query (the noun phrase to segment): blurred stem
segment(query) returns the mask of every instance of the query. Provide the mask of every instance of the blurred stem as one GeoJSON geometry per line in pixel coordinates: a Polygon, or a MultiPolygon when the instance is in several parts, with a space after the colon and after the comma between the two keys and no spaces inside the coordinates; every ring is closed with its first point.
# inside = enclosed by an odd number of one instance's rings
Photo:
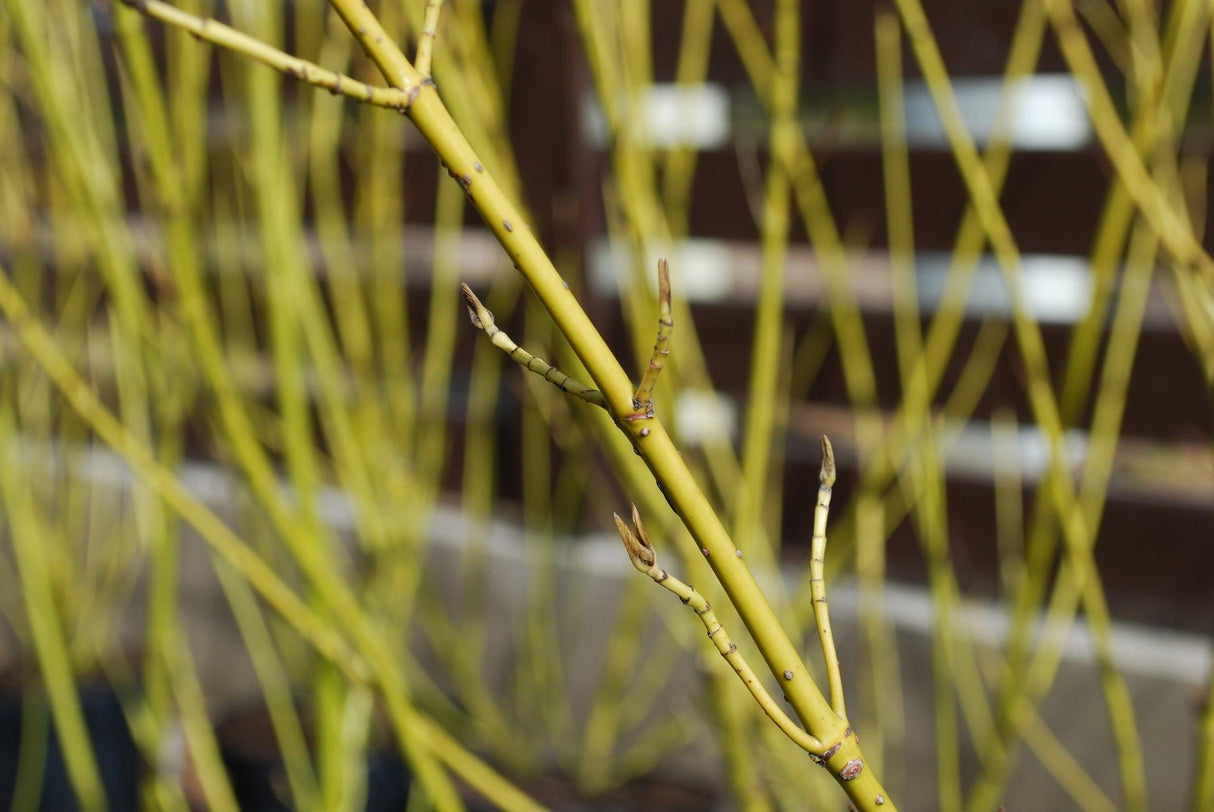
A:
{"type": "MultiPolygon", "coordinates": [[[[51,178],[60,182],[66,197],[50,206],[55,212],[70,212],[71,228],[81,233],[81,281],[97,274],[104,283],[105,301],[100,308],[118,351],[112,356],[119,411],[130,430],[143,441],[151,443],[152,429],[146,358],[157,354],[162,346],[148,303],[145,282],[136,263],[131,239],[123,221],[123,205],[108,89],[100,76],[100,56],[87,11],[74,2],[58,7],[9,2],[10,13],[25,65],[24,81],[31,85],[50,148],[47,163],[51,178]]],[[[138,485],[132,495],[139,541],[151,544],[164,520],[159,503],[138,485]]],[[[46,562],[48,577],[67,576],[73,564],[71,557],[58,554],[62,547],[51,547],[46,562]]],[[[118,562],[97,560],[91,547],[86,550],[85,566],[105,568],[118,562]]],[[[87,319],[87,312],[65,307],[81,322],[87,319]]],[[[93,599],[85,592],[77,608],[89,608],[93,599]]],[[[62,580],[89,587],[88,575],[83,579],[62,580]]],[[[113,556],[113,545],[101,549],[102,555],[113,556]]],[[[56,438],[67,441],[74,435],[70,430],[56,438]]],[[[87,305],[88,292],[76,303],[87,305]]],[[[72,623],[66,615],[59,621],[66,626],[72,623]]],[[[71,609],[60,597],[60,609],[71,609]]],[[[68,516],[73,514],[68,490],[68,516]]]]}
{"type": "Polygon", "coordinates": [[[916,517],[918,533],[927,555],[933,608],[932,641],[933,699],[937,778],[937,808],[946,812],[958,812],[961,808],[960,743],[958,735],[954,694],[957,687],[952,675],[952,666],[956,658],[956,642],[952,627],[957,611],[949,585],[953,571],[949,549],[943,476],[933,444],[927,443],[924,447],[915,475],[922,478],[923,493],[917,503],[916,517]]]}
{"type": "Polygon", "coordinates": [[[425,481],[436,483],[442,472],[448,440],[446,429],[453,357],[458,323],[452,314],[458,312],[460,301],[459,279],[461,254],[460,250],[465,201],[457,185],[444,183],[440,179],[438,183],[434,233],[435,247],[421,384],[421,420],[418,427],[419,435],[416,442],[419,477],[425,481]]]}
{"type": "Polygon", "coordinates": [[[1024,579],[1023,475],[1020,462],[1021,445],[1018,425],[1014,411],[1006,406],[996,410],[992,416],[992,456],[994,475],[996,540],[999,562],[1000,586],[1003,599],[1011,609],[1011,598],[1019,593],[1024,579]]]}
{"type": "MultiPolygon", "coordinates": [[[[1091,451],[1086,457],[1080,495],[1093,532],[1098,528],[1125,403],[1125,393],[1143,316],[1134,307],[1144,307],[1150,287],[1142,269],[1154,261],[1154,247],[1141,227],[1135,228],[1101,378],[1090,435],[1091,451]]],[[[1061,631],[1040,643],[1030,665],[1027,661],[1036,608],[1047,585],[1047,571],[1052,565],[1053,537],[1048,517],[1041,507],[1029,544],[1027,573],[1016,596],[1009,647],[1009,677],[1001,693],[1000,708],[1005,719],[1026,690],[1030,696],[1041,696],[1051,683],[1061,658],[1061,631]]],[[[1183,120],[1191,91],[1203,38],[1200,31],[1210,11],[1188,2],[1175,5],[1169,20],[1163,88],[1155,97],[1166,100],[1167,112],[1140,105],[1133,128],[1136,145],[1146,153],[1165,154],[1171,146],[1152,146],[1159,137],[1167,138],[1170,129],[1165,122],[1183,120]]],[[[1098,283],[1094,312],[1099,306],[1099,282],[1104,266],[1112,276],[1132,213],[1131,202],[1120,183],[1112,189],[1093,254],[1098,283]]],[[[1048,614],[1047,629],[1073,616],[1077,586],[1071,567],[1063,567],[1048,614]]],[[[990,762],[971,796],[971,808],[977,810],[994,801],[1010,769],[1009,762],[990,762]]],[[[1090,377],[1091,365],[1076,348],[1083,330],[1099,335],[1106,319],[1102,311],[1080,326],[1063,377],[1067,382],[1090,377]]],[[[1048,480],[1037,490],[1044,494],[1048,480]]]]}
{"type": "MultiPolygon", "coordinates": [[[[647,281],[653,258],[646,251],[666,250],[676,235],[667,217],[686,222],[686,213],[669,215],[659,201],[653,152],[638,108],[648,87],[647,58],[634,47],[623,54],[623,41],[649,35],[647,22],[630,17],[643,31],[624,30],[613,6],[577,0],[574,5],[582,38],[612,143],[611,157],[618,194],[607,201],[608,234],[626,234],[634,272],[629,278],[630,284],[621,287],[621,299],[630,324],[636,358],[644,358],[651,333],[650,300],[647,281]],[[624,227],[614,228],[617,213],[623,213],[624,227]],[[633,66],[625,56],[634,55],[644,63],[633,66]]],[[[679,324],[679,349],[671,365],[675,373],[666,380],[709,393],[714,389],[691,309],[684,295],[676,295],[672,302],[674,321],[679,324]]],[[[737,490],[740,471],[735,453],[727,437],[711,437],[701,443],[706,469],[717,492],[727,504],[737,490]]],[[[684,44],[690,55],[681,67],[690,71],[695,65],[697,48],[708,48],[709,39],[684,44]]],[[[674,266],[674,288],[681,292],[680,257],[672,249],[670,259],[674,266]]],[[[674,388],[659,386],[659,403],[674,388]]],[[[614,189],[608,184],[604,191],[609,197],[614,189]]]]}
{"type": "Polygon", "coordinates": [[[1201,812],[1214,806],[1214,674],[1212,674],[1204,699],[1204,706],[1197,728],[1197,751],[1195,771],[1190,809],[1194,812],[1201,812]]]}
{"type": "MultiPolygon", "coordinates": [[[[193,138],[174,138],[166,111],[166,93],[185,120],[177,122],[180,129],[188,126],[192,118],[186,113],[205,103],[207,67],[187,55],[175,55],[170,91],[162,90],[157,78],[154,56],[139,17],[123,14],[115,16],[115,30],[136,103],[130,106],[140,127],[131,131],[132,150],[143,149],[149,160],[150,189],[148,205],[160,208],[165,219],[167,248],[172,266],[197,262],[198,249],[189,220],[193,212],[176,162],[198,161],[197,154],[205,151],[205,140],[193,138]],[[182,157],[175,159],[172,152],[175,142],[182,157]],[[136,145],[135,139],[141,136],[145,144],[136,145]]],[[[152,652],[144,662],[144,690],[156,727],[155,747],[162,747],[161,739],[169,730],[170,679],[165,667],[167,655],[176,644],[181,632],[177,608],[179,567],[177,527],[166,511],[157,517],[152,543],[147,634],[152,652]]],[[[179,426],[174,433],[172,422],[163,420],[160,458],[167,461],[179,459],[184,445],[179,426]]],[[[154,776],[157,784],[172,784],[172,777],[163,774],[158,761],[154,776]]],[[[173,419],[179,422],[184,416],[184,401],[173,419]]],[[[162,409],[173,399],[162,398],[162,409]]],[[[187,344],[184,336],[176,343],[187,344]]]]}
{"type": "Polygon", "coordinates": [[[1121,181],[1126,187],[1136,205],[1178,264],[1199,273],[1209,281],[1214,276],[1214,262],[1195,236],[1187,218],[1170,203],[1166,191],[1155,181],[1122,123],[1083,32],[1074,16],[1074,10],[1069,0],[1042,0],[1051,17],[1063,55],[1071,71],[1084,87],[1084,99],[1097,136],[1121,181]]]}
{"type": "Polygon", "coordinates": [[[884,599],[886,566],[884,520],[884,504],[875,494],[865,492],[857,497],[856,556],[856,573],[859,591],[859,622],[864,641],[861,660],[863,671],[867,671],[867,697],[871,710],[865,720],[866,740],[870,757],[896,790],[901,783],[898,779],[896,754],[900,754],[905,741],[905,728],[901,671],[896,637],[889,621],[884,599]]]}
{"type": "MultiPolygon", "coordinates": [[[[713,29],[714,11],[712,2],[691,2],[684,4],[683,22],[679,43],[678,62],[675,71],[675,85],[684,91],[693,91],[704,83],[709,70],[713,29]]],[[[662,208],[666,215],[672,239],[679,239],[688,233],[692,190],[698,155],[696,148],[690,145],[678,144],[665,151],[661,175],[662,181],[662,208]]]]}
{"type": "MultiPolygon", "coordinates": [[[[856,414],[856,440],[860,458],[858,467],[863,472],[881,447],[883,430],[876,408],[876,380],[872,358],[862,320],[848,276],[847,259],[842,240],[805,135],[800,128],[794,128],[791,162],[792,188],[808,235],[815,248],[815,260],[821,271],[830,303],[829,312],[836,336],[848,397],[856,414]]],[[[766,110],[770,111],[776,103],[773,78],[777,69],[776,59],[769,51],[751,10],[742,0],[717,0],[718,9],[746,69],[752,86],[766,110]]]]}
{"type": "MultiPolygon", "coordinates": [[[[309,94],[313,96],[308,133],[308,174],[310,198],[315,211],[317,238],[329,284],[337,332],[341,343],[342,355],[361,387],[370,387],[373,381],[373,352],[372,321],[362,295],[361,284],[363,277],[355,258],[348,225],[348,213],[341,193],[340,148],[345,100],[341,97],[327,97],[322,94],[309,94]]],[[[319,53],[321,62],[343,66],[348,63],[351,43],[347,33],[336,18],[332,18],[319,53]]]]}
{"type": "MultiPolygon", "coordinates": [[[[933,652],[937,722],[937,751],[941,807],[961,808],[959,757],[953,694],[958,696],[975,739],[988,739],[994,724],[968,642],[956,632],[952,621],[960,607],[960,591],[948,544],[948,523],[945,505],[945,472],[938,458],[929,402],[905,393],[904,408],[907,435],[927,438],[919,465],[911,464],[911,488],[918,483],[924,497],[916,512],[919,535],[926,552],[934,607],[933,652]]],[[[928,389],[925,364],[919,363],[922,346],[918,292],[915,276],[909,164],[903,118],[901,31],[893,11],[878,15],[875,29],[882,130],[895,328],[902,392],[924,392],[928,389]]]]}
{"type": "Polygon", "coordinates": [[[762,527],[761,516],[769,478],[775,409],[781,353],[780,344],[784,307],[784,284],[789,232],[790,183],[796,145],[798,84],[800,68],[800,3],[796,0],[780,0],[775,8],[775,69],[771,91],[769,159],[762,225],[762,266],[751,354],[744,444],[742,451],[742,487],[736,497],[733,537],[746,540],[745,546],[761,568],[774,567],[779,548],[778,529],[762,527]]]}
{"type": "MultiPolygon", "coordinates": [[[[944,285],[944,297],[933,314],[923,354],[918,363],[925,367],[926,375],[913,374],[901,404],[890,423],[889,434],[872,463],[863,473],[863,487],[884,490],[923,438],[905,433],[905,413],[926,409],[934,401],[966,316],[966,301],[986,239],[981,221],[971,203],[967,208],[953,245],[949,270],[944,285]]],[[[995,187],[1000,188],[1006,176],[1011,154],[1010,126],[1016,82],[1032,72],[1037,61],[1047,24],[1044,11],[1036,2],[1022,4],[1004,72],[1000,103],[984,163],[995,187]]],[[[1002,341],[1003,327],[995,320],[988,318],[982,324],[968,359],[962,367],[961,381],[988,379],[999,357],[1002,341]]],[[[855,515],[853,510],[839,523],[837,535],[846,540],[848,523],[855,515]]],[[[901,521],[901,513],[887,509],[887,525],[892,527],[901,521]]],[[[966,418],[972,410],[946,408],[945,413],[966,418]]],[[[898,491],[891,491],[891,498],[898,499],[898,491]]]]}
{"type": "MultiPolygon", "coordinates": [[[[904,393],[910,389],[909,379],[914,375],[921,390],[926,389],[925,368],[917,363],[922,349],[919,301],[915,268],[915,255],[910,167],[904,120],[901,33],[896,15],[890,8],[877,13],[875,21],[875,51],[877,59],[878,91],[880,114],[883,175],[885,182],[886,214],[896,339],[895,344],[904,393]]],[[[920,403],[908,404],[907,418],[909,435],[923,416],[920,403]]]]}
{"type": "MultiPolygon", "coordinates": [[[[958,235],[945,288],[945,299],[933,318],[925,354],[916,359],[916,366],[923,366],[927,371],[915,370],[904,393],[904,401],[891,422],[889,437],[880,447],[872,466],[864,472],[866,486],[884,488],[897,473],[901,460],[934,433],[918,434],[910,430],[916,421],[906,422],[907,415],[926,411],[938,387],[964,317],[964,303],[985,235],[972,206],[968,210],[958,235]]],[[[971,413],[996,364],[1007,330],[1000,322],[987,319],[982,324],[956,386],[943,409],[943,414],[931,423],[938,427],[946,421],[964,420],[971,413]]],[[[1017,26],[1005,73],[1003,101],[996,120],[995,133],[1006,133],[1012,84],[1031,70],[1039,51],[1046,23],[1043,12],[1034,3],[1025,4],[1017,26]]],[[[954,661],[957,676],[967,688],[961,694],[970,699],[964,705],[971,728],[980,731],[988,728],[989,713],[986,709],[971,652],[966,648],[963,657],[954,661]]],[[[1005,137],[995,136],[986,155],[986,165],[997,183],[1003,179],[1008,163],[1011,143],[1005,137]]],[[[886,534],[900,523],[910,504],[901,489],[893,489],[886,495],[886,534]]],[[[849,519],[855,520],[865,502],[863,487],[851,513],[845,516],[835,536],[850,537],[849,519]]],[[[807,615],[812,603],[802,599],[800,615],[807,615]]],[[[799,594],[809,594],[804,584],[799,594]]],[[[950,591],[960,594],[955,584],[950,591]]],[[[945,435],[938,442],[950,442],[945,435]]]]}
{"type": "Polygon", "coordinates": [[[161,652],[169,661],[166,668],[180,713],[181,725],[189,758],[196,772],[209,810],[216,812],[238,812],[239,807],[215,737],[215,731],[207,713],[205,695],[198,679],[188,641],[182,637],[173,650],[161,652]]]}
{"type": "Polygon", "coordinates": [[[641,660],[642,632],[646,630],[644,620],[650,611],[645,582],[631,578],[624,584],[613,626],[616,631],[610,639],[604,657],[605,667],[586,722],[577,769],[577,780],[582,791],[590,795],[600,794],[610,787],[616,771],[616,750],[619,744],[622,724],[620,709],[633,701],[647,701],[643,694],[639,700],[633,700],[632,679],[641,666],[648,668],[648,663],[641,660]]]}
{"type": "Polygon", "coordinates": [[[20,734],[11,799],[11,812],[40,812],[50,738],[50,717],[47,705],[44,685],[28,684],[22,689],[20,734]]]}
{"type": "MultiPolygon", "coordinates": [[[[68,777],[80,807],[89,812],[107,809],[107,800],[82,709],[59,609],[50,578],[46,556],[45,536],[27,480],[18,476],[18,470],[7,462],[0,466],[0,489],[9,525],[9,535],[21,587],[21,591],[40,678],[45,685],[68,777]]],[[[0,445],[7,454],[18,452],[11,402],[7,398],[0,405],[0,445]]]]}
{"type": "MultiPolygon", "coordinates": [[[[292,270],[304,261],[295,247],[303,241],[293,203],[295,193],[281,126],[282,114],[278,77],[266,70],[246,72],[247,109],[252,129],[251,153],[261,244],[261,258],[266,278],[270,352],[273,364],[276,400],[281,416],[284,464],[293,493],[293,513],[306,529],[318,558],[333,566],[334,542],[318,517],[315,500],[320,478],[316,456],[308,393],[303,380],[302,328],[294,305],[292,270]]],[[[311,704],[315,715],[317,776],[325,808],[334,809],[345,782],[339,732],[346,691],[338,673],[329,663],[318,662],[311,679],[311,704]]],[[[281,40],[281,20],[272,6],[256,13],[238,6],[231,9],[244,26],[268,42],[281,40]]],[[[323,598],[314,590],[308,601],[322,618],[327,614],[323,598]]],[[[314,331],[321,327],[313,322],[307,329],[314,331]]]]}
{"type": "Polygon", "coordinates": [[[193,495],[104,407],[56,347],[52,338],[29,314],[28,308],[0,268],[0,310],[9,318],[26,350],[53,381],[72,407],[106,445],[110,446],[130,464],[136,476],[161,498],[256,589],[275,611],[295,628],[321,655],[339,667],[355,685],[367,682],[369,669],[381,690],[399,745],[439,809],[461,809],[458,797],[432,794],[451,785],[434,760],[439,758],[468,783],[506,809],[531,810],[538,806],[462,747],[410,704],[399,666],[343,582],[309,556],[305,548],[295,550],[296,559],[312,584],[319,585],[330,607],[353,638],[358,655],[352,652],[345,641],[285,584],[274,571],[193,495]]]}
{"type": "MultiPolygon", "coordinates": [[[[553,494],[552,425],[543,417],[561,396],[549,386],[536,386],[538,380],[531,376],[529,401],[539,407],[524,407],[521,416],[521,469],[524,473],[522,487],[524,540],[528,586],[522,622],[517,685],[513,705],[520,710],[520,728],[534,736],[544,721],[569,721],[568,694],[560,655],[553,652],[553,640],[559,640],[558,614],[555,610],[559,575],[553,531],[553,494]]],[[[533,298],[524,301],[526,320],[526,336],[541,345],[549,344],[555,331],[533,298]]],[[[534,750],[526,759],[532,770],[536,769],[539,756],[534,750]]],[[[610,753],[606,753],[604,768],[610,772],[610,753]]]]}
{"type": "Polygon", "coordinates": [[[290,682],[252,590],[239,573],[218,557],[213,556],[213,566],[244,641],[260,686],[291,791],[291,807],[304,811],[321,809],[321,797],[299,714],[296,708],[290,682]]]}
{"type": "Polygon", "coordinates": [[[1113,661],[1109,640],[1111,622],[1106,598],[1094,562],[1088,524],[1077,504],[1062,445],[1062,423],[1050,381],[1041,330],[1026,311],[1019,273],[1020,256],[990,180],[980,160],[965,126],[946,70],[919,0],[896,0],[960,171],[987,233],[1010,290],[1014,327],[1028,376],[1028,395],[1033,414],[1049,443],[1051,492],[1063,522],[1067,556],[1081,576],[1083,602],[1096,644],[1110,722],[1113,728],[1126,803],[1133,810],[1146,806],[1146,788],[1141,749],[1128,690],[1113,661]]]}

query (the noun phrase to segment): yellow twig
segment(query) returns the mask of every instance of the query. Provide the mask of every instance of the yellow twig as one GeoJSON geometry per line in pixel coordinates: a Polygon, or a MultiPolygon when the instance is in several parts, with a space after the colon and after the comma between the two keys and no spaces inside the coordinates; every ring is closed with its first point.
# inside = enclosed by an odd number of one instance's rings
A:
{"type": "Polygon", "coordinates": [[[565,374],[545,360],[533,355],[521,347],[502,330],[496,326],[493,315],[480,301],[466,284],[461,284],[471,320],[474,325],[484,331],[494,345],[505,352],[511,359],[531,372],[542,377],[564,392],[594,405],[607,409],[606,400],[601,392],[585,385],[565,374]]]}
{"type": "Polygon", "coordinates": [[[646,416],[652,417],[654,413],[652,398],[654,387],[670,353],[670,338],[674,325],[672,317],[671,294],[668,265],[666,259],[658,259],[659,313],[657,336],[651,357],[647,368],[633,398],[633,406],[639,412],[643,410],[646,416]]]}
{"type": "MultiPolygon", "coordinates": [[[[766,715],[795,743],[813,756],[822,756],[825,748],[822,742],[798,726],[782,711],[768,692],[720,623],[707,600],[693,588],[656,565],[656,556],[640,517],[638,509],[632,505],[633,529],[617,514],[612,514],[619,533],[634,567],[649,577],[656,583],[674,594],[694,611],[704,625],[710,638],[721,655],[735,671],[766,715]]],[[[785,671],[785,679],[791,679],[795,675],[790,671],[785,671]]]]}
{"type": "Polygon", "coordinates": [[[418,41],[415,62],[416,69],[424,76],[430,76],[434,42],[436,37],[438,24],[444,0],[427,0],[422,29],[418,41]]]}
{"type": "Polygon", "coordinates": [[[832,445],[824,434],[821,438],[822,458],[817,503],[814,516],[814,526],[811,547],[811,593],[816,624],[827,671],[832,707],[836,714],[847,720],[839,662],[833,639],[824,584],[824,560],[826,544],[826,527],[833,487],[836,475],[832,445]]]}

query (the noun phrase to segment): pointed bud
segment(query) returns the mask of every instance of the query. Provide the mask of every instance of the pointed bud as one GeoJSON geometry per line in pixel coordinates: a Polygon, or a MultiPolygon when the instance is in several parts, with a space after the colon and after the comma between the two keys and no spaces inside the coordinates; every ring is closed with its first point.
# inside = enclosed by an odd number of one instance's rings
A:
{"type": "Polygon", "coordinates": [[[467,284],[461,283],[461,290],[464,296],[469,316],[474,326],[484,329],[484,321],[481,315],[482,311],[487,314],[488,312],[467,284]]]}
{"type": "Polygon", "coordinates": [[[613,513],[617,529],[634,567],[642,572],[647,572],[654,564],[656,559],[651,547],[642,542],[622,518],[613,513]]]}
{"type": "Polygon", "coordinates": [[[820,480],[821,484],[829,488],[835,483],[836,475],[834,455],[832,446],[827,436],[823,435],[820,437],[822,453],[822,462],[820,472],[820,480]]]}

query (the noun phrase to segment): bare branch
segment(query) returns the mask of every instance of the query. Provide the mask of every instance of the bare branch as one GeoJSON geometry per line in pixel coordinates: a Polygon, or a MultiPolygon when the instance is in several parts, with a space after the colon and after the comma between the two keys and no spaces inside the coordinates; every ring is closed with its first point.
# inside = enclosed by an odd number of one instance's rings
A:
{"type": "Polygon", "coordinates": [[[815,509],[810,568],[813,609],[819,638],[826,666],[832,708],[839,717],[847,720],[839,662],[830,623],[824,584],[824,557],[826,545],[826,527],[833,487],[836,476],[833,449],[827,436],[821,436],[822,460],[817,504],[815,509]]]}
{"type": "Polygon", "coordinates": [[[825,748],[822,742],[794,723],[780,708],[765,688],[736,645],[731,640],[706,599],[692,587],[656,565],[656,555],[641,520],[637,507],[632,505],[633,529],[622,518],[613,514],[616,526],[634,567],[648,576],[656,583],[674,594],[694,611],[705,627],[710,638],[721,655],[737,674],[766,715],[795,743],[814,757],[821,757],[825,748]]]}
{"type": "Polygon", "coordinates": [[[376,87],[348,76],[286,53],[215,19],[191,14],[159,0],[122,0],[126,5],[147,16],[187,31],[198,38],[227,49],[241,53],[283,73],[309,84],[358,101],[407,113],[421,88],[421,83],[405,88],[376,87]]]}
{"type": "Polygon", "coordinates": [[[466,283],[460,286],[465,298],[471,320],[473,324],[484,331],[494,345],[505,352],[513,360],[531,372],[541,376],[563,391],[586,402],[607,409],[606,400],[600,391],[589,387],[572,378],[544,360],[531,354],[511,339],[506,333],[496,326],[493,315],[480,301],[466,283]]]}

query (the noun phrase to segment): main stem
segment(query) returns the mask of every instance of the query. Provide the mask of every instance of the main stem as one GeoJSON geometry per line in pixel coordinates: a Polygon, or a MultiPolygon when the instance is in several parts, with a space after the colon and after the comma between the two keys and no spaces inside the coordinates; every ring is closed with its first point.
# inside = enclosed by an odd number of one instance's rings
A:
{"type": "MultiPolygon", "coordinates": [[[[402,89],[414,99],[405,112],[435,151],[446,170],[455,178],[557,325],[606,398],[610,410],[616,417],[632,413],[633,387],[629,377],[573,295],[517,209],[489,174],[440,99],[435,86],[411,65],[365,5],[354,0],[331,0],[332,4],[391,85],[402,89]]],[[[859,808],[893,808],[874,772],[864,766],[859,745],[847,722],[835,714],[812,678],[708,500],[702,493],[658,417],[617,422],[652,472],[671,505],[694,537],[804,727],[827,746],[825,765],[859,808]]]]}

